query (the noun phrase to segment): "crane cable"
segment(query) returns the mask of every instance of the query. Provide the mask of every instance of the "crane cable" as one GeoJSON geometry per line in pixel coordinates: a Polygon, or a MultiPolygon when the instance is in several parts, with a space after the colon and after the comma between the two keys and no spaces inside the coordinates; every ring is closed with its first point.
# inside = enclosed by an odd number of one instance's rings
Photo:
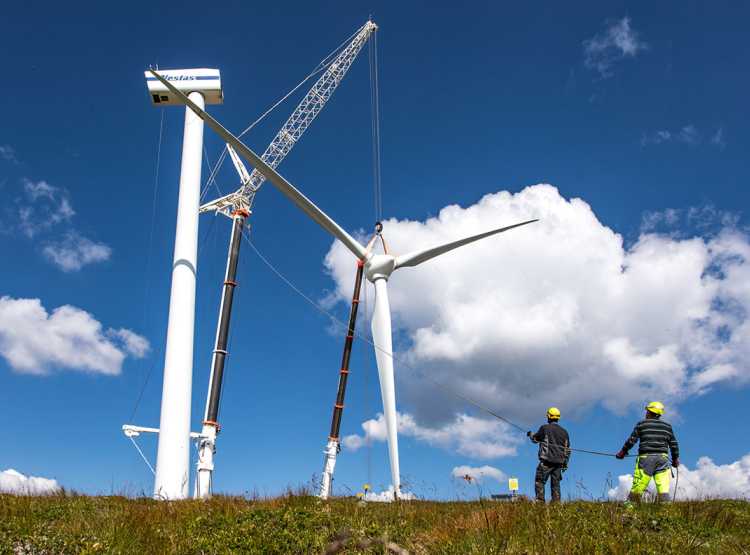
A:
{"type": "Polygon", "coordinates": [[[381,222],[383,213],[382,204],[381,156],[380,121],[379,78],[378,56],[377,32],[375,32],[368,44],[370,76],[371,121],[371,126],[373,177],[374,206],[375,222],[381,222]]]}
{"type": "MultiPolygon", "coordinates": [[[[377,32],[374,32],[368,44],[370,99],[372,165],[374,218],[377,223],[376,228],[382,229],[382,197],[381,164],[380,118],[379,79],[377,32]]],[[[369,429],[365,429],[365,439],[367,470],[367,484],[372,483],[372,440],[369,429]]],[[[367,379],[369,365],[363,366],[365,378],[365,400],[370,401],[367,379]]],[[[366,321],[369,321],[367,298],[368,289],[366,279],[364,291],[366,321]]],[[[387,252],[386,244],[382,236],[378,232],[385,252],[387,252]]],[[[371,361],[363,350],[363,361],[371,361]]]]}
{"type": "MultiPolygon", "coordinates": [[[[147,254],[147,259],[145,269],[145,280],[143,326],[145,328],[147,324],[147,312],[149,304],[150,290],[150,278],[151,259],[154,231],[156,219],[157,204],[159,185],[160,163],[166,110],[162,110],[160,120],[158,141],[154,173],[154,178],[151,221],[147,254]]],[[[147,372],[144,378],[131,415],[131,422],[134,417],[156,362],[152,362],[151,368],[147,372]]]]}
{"type": "MultiPolygon", "coordinates": [[[[354,337],[368,344],[377,350],[390,357],[401,366],[405,367],[443,391],[447,394],[455,397],[471,405],[495,418],[504,422],[520,431],[525,433],[528,429],[476,401],[457,392],[426,374],[394,354],[379,347],[370,339],[355,330],[354,337]]],[[[243,232],[243,237],[248,243],[250,247],[259,259],[278,277],[289,287],[318,311],[329,318],[335,323],[347,329],[346,324],[303,292],[274,266],[260,251],[248,236],[243,232]]],[[[565,447],[571,451],[601,456],[616,457],[614,453],[579,448],[565,447]]],[[[561,445],[547,442],[548,445],[566,447],[561,445]]],[[[632,458],[636,455],[626,455],[627,458],[632,458]]]]}

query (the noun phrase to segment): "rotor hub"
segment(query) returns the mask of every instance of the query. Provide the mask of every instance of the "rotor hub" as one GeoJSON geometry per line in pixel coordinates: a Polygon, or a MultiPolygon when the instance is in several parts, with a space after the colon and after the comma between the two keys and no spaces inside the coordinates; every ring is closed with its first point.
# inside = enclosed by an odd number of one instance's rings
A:
{"type": "Polygon", "coordinates": [[[372,254],[365,263],[365,271],[368,281],[373,282],[378,279],[388,279],[395,268],[395,256],[387,254],[372,254]]]}

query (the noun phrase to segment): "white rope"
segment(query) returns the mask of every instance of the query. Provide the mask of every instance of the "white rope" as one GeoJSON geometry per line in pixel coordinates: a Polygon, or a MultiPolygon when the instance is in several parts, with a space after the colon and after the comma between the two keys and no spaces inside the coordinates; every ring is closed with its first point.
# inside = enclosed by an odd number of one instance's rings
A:
{"type": "Polygon", "coordinates": [[[131,441],[138,452],[152,473],[153,474],[155,475],[155,471],[152,465],[151,465],[146,457],[140,448],[135,440],[132,436],[128,436],[131,441]]]}

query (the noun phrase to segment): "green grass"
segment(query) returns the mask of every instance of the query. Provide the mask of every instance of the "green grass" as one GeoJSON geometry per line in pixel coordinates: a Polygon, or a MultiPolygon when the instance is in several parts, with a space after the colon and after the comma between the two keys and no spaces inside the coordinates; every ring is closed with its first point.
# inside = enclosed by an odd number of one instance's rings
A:
{"type": "Polygon", "coordinates": [[[16,554],[101,553],[305,553],[388,553],[401,548],[411,553],[561,553],[655,553],[750,553],[750,503],[742,501],[679,502],[671,505],[643,505],[631,511],[616,503],[572,502],[548,507],[530,503],[416,501],[390,504],[371,503],[363,504],[352,498],[343,498],[324,503],[311,496],[294,495],[260,501],[218,496],[210,501],[157,502],[149,499],[131,499],[123,497],[91,497],[66,494],[52,497],[26,497],[0,496],[0,553],[16,554]],[[337,537],[347,544],[341,551],[335,551],[337,537]]]}

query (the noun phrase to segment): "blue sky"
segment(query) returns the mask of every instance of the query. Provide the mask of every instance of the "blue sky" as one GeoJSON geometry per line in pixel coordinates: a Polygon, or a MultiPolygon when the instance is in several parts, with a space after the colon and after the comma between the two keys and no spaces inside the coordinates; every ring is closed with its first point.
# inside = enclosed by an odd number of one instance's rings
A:
{"type": "MultiPolygon", "coordinates": [[[[183,7],[33,4],[7,6],[0,30],[6,108],[0,133],[0,248],[4,254],[0,295],[6,298],[0,332],[0,401],[11,421],[1,467],[55,479],[64,486],[90,493],[151,491],[150,473],[118,428],[130,419],[145,377],[154,368],[132,421],[157,426],[183,118],[182,108],[161,110],[149,105],[142,72],[147,66],[221,68],[226,102],[210,109],[229,129],[241,130],[294,85],[371,14],[379,27],[383,205],[396,246],[399,226],[436,217],[437,234],[448,233],[451,220],[440,211],[453,203],[468,211],[486,195],[508,190],[523,211],[568,214],[555,233],[534,237],[514,259],[504,258],[482,283],[492,291],[508,288],[515,269],[524,268],[540,287],[532,262],[543,266],[587,224],[608,257],[614,252],[608,229],[622,237],[627,264],[644,268],[643,298],[674,280],[676,295],[684,299],[696,292],[679,271],[696,262],[701,280],[716,271],[719,287],[698,293],[711,314],[672,304],[655,314],[630,308],[604,315],[613,322],[685,319],[683,331],[709,319],[719,337],[710,354],[687,353],[685,333],[676,333],[642,354],[643,372],[669,377],[663,380],[606,368],[633,386],[611,403],[605,393],[555,398],[576,368],[551,363],[575,348],[626,356],[640,339],[634,331],[604,338],[581,330],[594,321],[572,318],[568,345],[550,351],[543,310],[533,347],[521,357],[518,336],[489,333],[476,352],[449,364],[450,355],[434,363],[458,387],[471,383],[473,363],[515,354],[531,390],[498,361],[492,383],[511,383],[502,399],[481,399],[531,427],[540,423],[548,401],[562,406],[575,445],[616,452],[640,414],[646,390],[667,398],[689,468],[705,455],[726,466],[748,453],[729,426],[713,426],[718,409],[725,423],[741,418],[747,399],[747,293],[741,290],[747,239],[748,171],[746,6],[737,3],[637,6],[614,3],[521,7],[474,3],[459,10],[447,3],[327,3],[265,6],[187,4],[183,7]],[[712,363],[733,370],[701,389],[693,378],[712,363]],[[686,258],[650,276],[658,261],[647,256],[678,249],[686,258]],[[558,188],[542,203],[527,188],[541,182],[558,188]],[[162,112],[164,129],[157,190],[154,179],[162,112]],[[94,340],[71,346],[65,325],[94,340]],[[65,305],[73,306],[51,325],[47,315],[65,305]],[[589,212],[569,200],[585,200],[589,212]],[[644,244],[643,233],[661,241],[644,244]]],[[[243,250],[217,461],[216,488],[222,491],[276,493],[320,473],[342,343],[328,321],[273,275],[249,249],[243,250]]],[[[368,66],[363,53],[327,107],[279,169],[348,230],[371,229],[373,215],[368,66]]],[[[267,185],[258,198],[251,228],[256,246],[294,283],[315,300],[333,299],[352,281],[331,239],[267,185]]],[[[490,465],[521,479],[522,490],[529,491],[535,464],[535,449],[521,442],[515,455],[483,458],[453,439],[435,442],[416,432],[402,437],[402,473],[418,494],[445,497],[469,493],[451,481],[453,467],[490,465]]],[[[201,419],[229,228],[225,219],[202,216],[193,394],[194,430],[201,419]]],[[[483,415],[400,373],[399,411],[414,415],[421,428],[444,431],[455,414],[483,415]]],[[[377,417],[379,398],[372,352],[357,344],[342,432],[361,434],[361,422],[377,417]]],[[[376,441],[372,448],[341,452],[336,488],[389,484],[385,444],[376,441]]],[[[419,329],[429,329],[427,302],[403,300],[394,309],[400,328],[396,345],[423,370],[431,369],[414,338],[419,329]]],[[[564,487],[574,496],[578,479],[598,496],[607,477],[629,473],[629,464],[583,455],[575,458],[564,487]]],[[[415,291],[443,306],[433,271],[426,267],[393,279],[391,290],[415,291]]],[[[298,99],[281,106],[246,138],[249,145],[262,151],[298,99]]],[[[549,289],[554,302],[582,303],[580,278],[561,288],[517,290],[519,298],[549,289]]],[[[237,181],[228,164],[217,179],[222,192],[232,190],[237,181]]],[[[207,129],[205,145],[214,161],[223,146],[207,129]]],[[[485,328],[502,328],[504,309],[487,316],[485,328]]],[[[455,282],[467,291],[479,286],[464,271],[455,282]]],[[[514,447],[514,435],[498,429],[498,445],[514,447]]],[[[155,441],[141,441],[147,456],[155,458],[155,441]]],[[[344,319],[348,308],[339,301],[331,310],[344,319]]]]}

